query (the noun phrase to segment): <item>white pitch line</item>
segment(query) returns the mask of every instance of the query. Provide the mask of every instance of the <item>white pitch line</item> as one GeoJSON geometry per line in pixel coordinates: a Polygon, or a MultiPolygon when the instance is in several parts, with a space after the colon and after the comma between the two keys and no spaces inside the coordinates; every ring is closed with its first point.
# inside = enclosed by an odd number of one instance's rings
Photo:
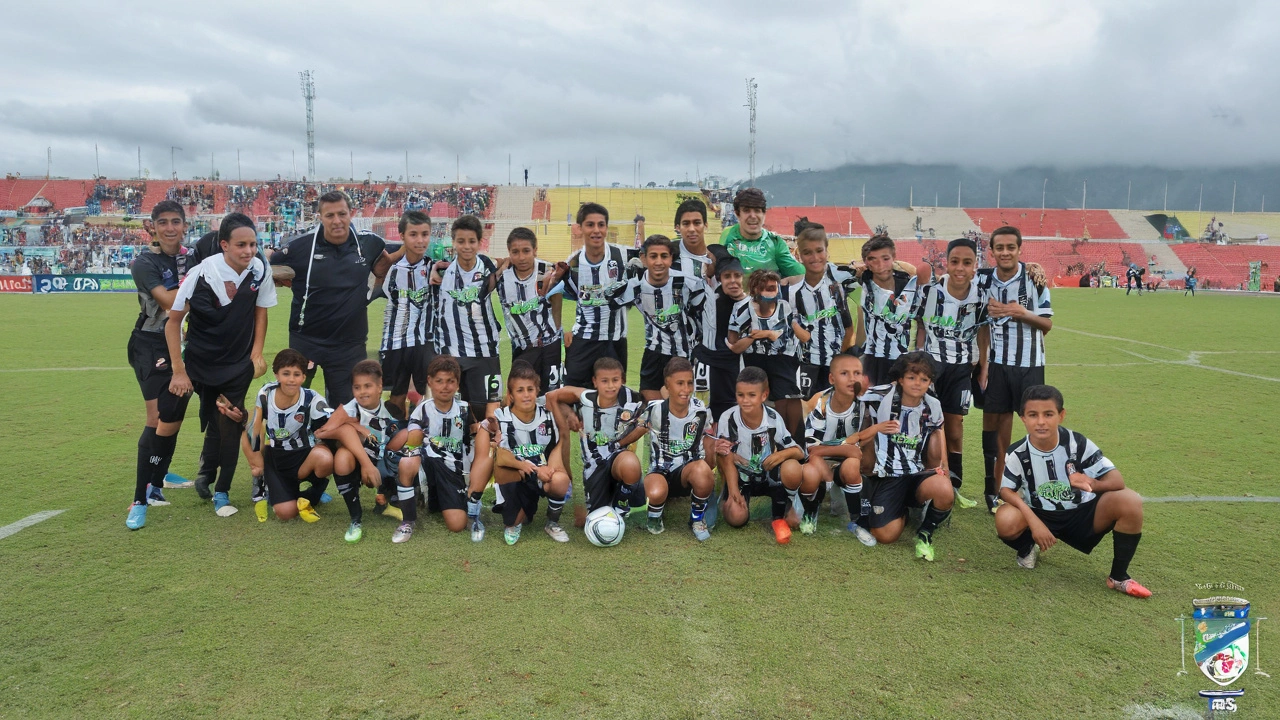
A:
{"type": "Polygon", "coordinates": [[[1231,375],[1273,382],[1280,382],[1280,378],[1258,375],[1200,364],[1195,357],[1195,353],[1188,353],[1193,356],[1186,360],[1166,360],[1151,358],[1129,350],[1120,349],[1120,351],[1143,359],[1153,363],[1181,366],[1209,370],[1231,375]]]}
{"type": "Polygon", "coordinates": [[[1144,366],[1154,364],[1150,362],[1127,362],[1125,363],[1048,363],[1048,367],[1121,367],[1144,366]]]}
{"type": "Polygon", "coordinates": [[[89,366],[82,367],[69,367],[35,368],[0,369],[0,373],[25,373],[48,372],[71,372],[94,371],[109,371],[128,370],[133,369],[127,366],[120,367],[89,366]]]}
{"type": "Polygon", "coordinates": [[[1095,338],[1126,342],[1148,346],[1170,351],[1184,353],[1189,351],[1148,342],[1121,337],[1098,334],[1055,325],[1053,330],[1062,330],[1068,332],[1095,338]]]}
{"type": "Polygon", "coordinates": [[[50,510],[36,513],[8,525],[0,527],[0,539],[10,536],[26,528],[65,512],[65,510],[50,510]]]}
{"type": "Polygon", "coordinates": [[[1280,503],[1280,497],[1270,496],[1182,496],[1148,497],[1142,497],[1144,503],[1200,502],[1245,502],[1268,503],[1280,503]]]}

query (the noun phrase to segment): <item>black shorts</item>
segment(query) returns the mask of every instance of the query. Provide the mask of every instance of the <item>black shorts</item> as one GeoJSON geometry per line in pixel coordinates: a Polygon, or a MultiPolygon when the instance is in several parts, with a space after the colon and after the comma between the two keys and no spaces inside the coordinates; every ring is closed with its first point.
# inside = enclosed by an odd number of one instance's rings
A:
{"type": "Polygon", "coordinates": [[[535,473],[529,473],[521,476],[520,480],[499,485],[502,501],[500,505],[504,523],[509,528],[516,524],[520,511],[524,510],[525,518],[524,523],[531,522],[537,510],[539,499],[545,495],[535,473]]]}
{"type": "Polygon", "coordinates": [[[694,389],[695,393],[705,393],[709,392],[710,386],[710,381],[711,367],[696,358],[693,360],[694,374],[694,389]]]}
{"type": "Polygon", "coordinates": [[[863,373],[867,380],[868,388],[889,383],[889,372],[895,360],[878,357],[865,353],[861,358],[863,369],[863,373]]]}
{"type": "Polygon", "coordinates": [[[870,512],[867,522],[871,528],[882,527],[898,519],[906,516],[908,507],[918,507],[922,505],[916,498],[916,492],[923,481],[936,472],[932,470],[909,475],[864,478],[864,487],[868,480],[873,487],[869,496],[870,512]]]}
{"type": "Polygon", "coordinates": [[[437,499],[440,510],[466,510],[467,502],[467,486],[464,476],[451,470],[438,458],[422,456],[421,460],[424,477],[424,495],[429,491],[437,499]]]}
{"type": "Polygon", "coordinates": [[[560,387],[564,372],[562,361],[562,341],[558,338],[555,342],[540,346],[527,348],[513,353],[513,361],[522,360],[531,364],[538,373],[540,378],[540,395],[560,387]]]}
{"type": "Polygon", "coordinates": [[[984,412],[1000,414],[1014,413],[1019,410],[1023,393],[1031,386],[1045,384],[1045,371],[1043,366],[1026,368],[990,363],[988,367],[988,378],[983,407],[984,412]]]}
{"type": "Polygon", "coordinates": [[[474,423],[483,420],[486,414],[486,403],[501,403],[502,395],[502,383],[500,359],[496,356],[487,358],[457,358],[462,370],[460,390],[463,401],[469,403],[474,423]]]}
{"type": "Polygon", "coordinates": [[[643,353],[640,371],[640,384],[639,388],[642,392],[646,390],[655,391],[660,390],[664,385],[664,373],[666,365],[676,356],[665,354],[646,348],[643,353]]]}
{"type": "Polygon", "coordinates": [[[127,344],[128,361],[133,370],[145,401],[157,400],[168,387],[172,377],[172,369],[170,363],[167,343],[163,334],[144,332],[134,330],[127,344]]]}
{"type": "Polygon", "coordinates": [[[177,396],[168,391],[167,384],[157,399],[159,421],[169,423],[182,421],[185,416],[192,394],[199,396],[201,400],[199,413],[201,430],[205,429],[211,422],[220,416],[216,402],[219,395],[225,396],[232,405],[248,412],[245,407],[245,399],[254,372],[250,364],[243,373],[221,384],[208,384],[192,381],[193,393],[184,396],[177,396]]]}
{"type": "Polygon", "coordinates": [[[427,385],[427,368],[436,355],[433,347],[428,344],[389,350],[381,352],[381,360],[383,375],[383,389],[389,391],[393,397],[407,394],[411,379],[413,387],[419,395],[425,396],[427,385]]]}
{"type": "Polygon", "coordinates": [[[565,371],[563,381],[565,385],[590,389],[594,387],[593,380],[594,363],[601,357],[611,357],[618,360],[623,366],[623,375],[625,381],[627,361],[627,341],[625,337],[617,341],[605,340],[589,340],[575,339],[565,352],[565,371]]]}
{"type": "Polygon", "coordinates": [[[607,460],[599,464],[592,474],[584,478],[583,484],[586,497],[586,504],[588,513],[602,507],[616,505],[619,487],[622,483],[612,475],[613,462],[618,458],[616,454],[607,460]]]}
{"type": "Polygon", "coordinates": [[[368,358],[368,354],[364,342],[346,343],[338,345],[322,345],[316,343],[306,336],[291,331],[289,339],[290,347],[301,352],[311,365],[308,370],[306,387],[310,388],[318,369],[324,372],[325,397],[330,406],[335,408],[350,401],[353,397],[351,369],[359,362],[368,358]]]}
{"type": "Polygon", "coordinates": [[[770,470],[757,474],[744,472],[739,468],[738,489],[748,504],[752,497],[758,496],[769,497],[776,500],[787,496],[786,490],[781,480],[781,465],[770,470]]]}
{"type": "Polygon", "coordinates": [[[830,375],[830,366],[817,365],[801,362],[799,366],[798,382],[799,388],[804,399],[811,399],[814,395],[831,387],[829,379],[830,375]]]}
{"type": "Polygon", "coordinates": [[[935,363],[939,371],[933,383],[934,391],[939,400],[944,413],[963,416],[968,414],[972,398],[973,377],[976,372],[973,365],[967,363],[959,364],[935,363]]]}
{"type": "Polygon", "coordinates": [[[702,462],[701,459],[687,462],[665,471],[656,470],[649,474],[659,474],[663,476],[667,485],[667,498],[686,497],[691,496],[692,491],[691,486],[684,483],[681,478],[684,471],[691,462],[702,462]]]}
{"type": "Polygon", "coordinates": [[[1086,554],[1090,554],[1092,550],[1105,536],[1109,531],[1098,533],[1094,531],[1094,520],[1096,512],[1097,502],[1096,498],[1071,510],[1051,512],[1036,508],[1032,511],[1046,526],[1056,539],[1086,554]]]}
{"type": "Polygon", "coordinates": [[[796,357],[781,355],[766,355],[753,353],[743,355],[745,365],[749,367],[757,367],[764,370],[768,376],[769,384],[769,400],[776,402],[780,400],[797,399],[803,397],[798,383],[799,368],[800,362],[796,357]]]}
{"type": "Polygon", "coordinates": [[[274,504],[297,500],[300,494],[300,479],[298,473],[313,448],[306,448],[294,450],[278,450],[268,447],[263,450],[264,481],[267,488],[269,503],[274,504]]]}
{"type": "Polygon", "coordinates": [[[711,412],[711,421],[716,423],[722,414],[736,405],[736,381],[742,367],[728,368],[716,366],[707,366],[709,370],[709,398],[708,407],[711,412]]]}

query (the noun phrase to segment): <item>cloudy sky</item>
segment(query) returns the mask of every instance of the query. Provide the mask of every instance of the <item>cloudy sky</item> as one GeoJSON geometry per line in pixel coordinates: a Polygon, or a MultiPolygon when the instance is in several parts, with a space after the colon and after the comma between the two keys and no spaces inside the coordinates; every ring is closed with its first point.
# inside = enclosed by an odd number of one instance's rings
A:
{"type": "Polygon", "coordinates": [[[737,180],[748,173],[744,79],[753,76],[759,87],[757,166],[829,167],[848,162],[938,162],[1007,167],[1036,163],[1246,164],[1280,161],[1275,118],[1280,112],[1280,74],[1275,73],[1280,3],[1183,0],[896,1],[578,2],[281,2],[153,3],[97,0],[89,3],[21,3],[5,10],[4,70],[0,70],[0,171],[43,176],[50,146],[54,175],[84,177],[95,172],[95,142],[102,173],[116,178],[136,175],[138,146],[150,176],[168,177],[172,145],[180,178],[209,174],[212,157],[223,178],[235,178],[237,149],[244,178],[274,176],[306,171],[305,113],[297,71],[315,71],[317,176],[349,176],[382,178],[409,173],[426,181],[465,179],[502,183],[528,166],[532,183],[572,181],[632,183],[638,157],[642,183],[717,173],[737,180]]]}

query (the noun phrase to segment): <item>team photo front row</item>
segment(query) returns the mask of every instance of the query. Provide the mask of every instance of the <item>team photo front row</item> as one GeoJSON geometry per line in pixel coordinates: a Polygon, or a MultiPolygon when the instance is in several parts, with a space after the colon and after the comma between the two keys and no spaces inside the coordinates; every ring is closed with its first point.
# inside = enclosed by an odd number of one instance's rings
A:
{"type": "Polygon", "coordinates": [[[133,264],[141,311],[128,347],[147,410],[127,528],[144,528],[148,507],[167,505],[162,488],[190,484],[168,471],[189,400],[198,394],[204,440],[195,487],[221,518],[236,514],[230,486],[240,455],[249,461],[255,517],[317,522],[331,479],[350,516],[344,540],[358,543],[366,532],[361,488],[372,491],[374,512],[395,521],[394,544],[412,539],[420,511],[439,512],[446,528],[483,541],[482,501],[492,483],[491,511],[502,519],[504,541],[515,545],[545,499],[543,529],[555,542],[569,542],[573,525],[594,545],[617,545],[628,523],[663,534],[667,500],[688,497],[690,534],[708,541],[719,519],[735,529],[749,524],[753,497],[768,497],[775,542],[816,533],[820,506],[828,492],[844,497],[850,534],[867,547],[895,542],[913,525],[915,557],[933,562],[936,537],[956,506],[976,505],[962,495],[962,423],[970,405],[982,400],[985,495],[998,535],[1025,569],[1058,540],[1087,554],[1109,533],[1115,546],[1107,586],[1133,597],[1151,594],[1127,573],[1142,530],[1142,501],[1092,441],[1066,428],[1063,395],[1044,381],[1044,335],[1052,326],[1049,292],[1041,277],[1019,259],[1022,239],[1015,227],[994,230],[989,247],[996,267],[979,271],[977,244],[966,238],[950,242],[940,277],[898,261],[892,239],[876,236],[862,245],[862,262],[840,267],[828,260],[825,228],[798,222],[794,258],[781,238],[763,228],[764,195],[747,188],[733,200],[740,223],[725,232],[719,245],[705,244],[706,206],[696,199],[682,203],[674,216],[678,240],[652,234],[633,252],[607,242],[608,210],[585,202],[576,217],[584,245],[561,264],[539,260],[535,233],[518,227],[507,238],[508,256],[496,262],[479,252],[484,225],[467,215],[452,224],[453,260],[430,259],[430,218],[411,211],[400,220],[401,248],[389,253],[379,237],[351,229],[350,204],[339,192],[319,198],[320,225],[267,258],[258,252],[253,219],[233,213],[193,251],[181,245],[186,219],[178,204],[158,203],[148,226],[156,247],[133,264]],[[263,355],[268,309],[276,304],[276,279],[293,287],[289,347],[274,355],[271,380],[247,404],[251,382],[267,372],[263,355]],[[638,390],[627,387],[626,315],[634,307],[646,326],[638,390]],[[379,361],[364,359],[370,286],[387,298],[379,361]],[[496,304],[503,314],[513,353],[507,375],[502,377],[496,304]],[[585,495],[572,522],[561,523],[576,484],[585,495]],[[560,326],[561,296],[576,301],[573,327],[560,326]],[[571,470],[569,443],[578,434],[581,476],[571,470]],[[1026,438],[1010,443],[1013,415],[1026,425],[1026,438]],[[318,368],[325,373],[325,393],[309,388],[318,368]]]}

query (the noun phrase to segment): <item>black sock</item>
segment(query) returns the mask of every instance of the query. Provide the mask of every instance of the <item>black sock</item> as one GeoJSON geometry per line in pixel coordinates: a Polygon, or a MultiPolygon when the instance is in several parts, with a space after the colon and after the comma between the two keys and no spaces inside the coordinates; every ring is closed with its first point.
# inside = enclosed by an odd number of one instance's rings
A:
{"type": "Polygon", "coordinates": [[[558,523],[566,501],[564,497],[556,498],[548,497],[546,514],[548,521],[558,523]]]}
{"type": "Polygon", "coordinates": [[[985,472],[985,480],[984,491],[986,495],[994,495],[998,494],[995,472],[996,457],[998,453],[998,448],[996,431],[982,430],[982,442],[985,472]]]}
{"type": "Polygon", "coordinates": [[[1019,557],[1024,557],[1031,552],[1035,544],[1030,530],[1026,529],[1017,537],[1012,539],[1000,538],[1002,542],[1014,549],[1019,557]]]}
{"type": "Polygon", "coordinates": [[[1113,580],[1122,581],[1129,578],[1127,571],[1141,538],[1141,533],[1131,534],[1113,530],[1113,560],[1110,576],[1113,580]]]}
{"type": "MultiPolygon", "coordinates": [[[[218,461],[219,469],[217,482],[214,488],[215,492],[229,492],[240,454],[240,436],[241,426],[219,413],[219,417],[215,421],[218,428],[218,461]]],[[[210,428],[214,427],[211,422],[210,428]]]]}
{"type": "Polygon", "coordinates": [[[958,490],[962,486],[963,476],[963,455],[959,452],[948,452],[948,463],[949,469],[953,475],[951,479],[954,488],[958,490]]]}
{"type": "Polygon", "coordinates": [[[362,509],[359,494],[361,479],[361,471],[357,470],[349,474],[343,475],[335,474],[335,482],[336,488],[346,504],[352,522],[362,522],[362,509]]]}
{"type": "Polygon", "coordinates": [[[151,458],[156,458],[151,463],[152,470],[150,484],[162,487],[164,477],[166,476],[176,448],[177,434],[166,436],[155,434],[151,442],[151,458]]]}
{"type": "Polygon", "coordinates": [[[863,487],[862,482],[855,485],[843,485],[842,489],[851,521],[856,521],[861,517],[862,511],[861,495],[863,487]]]}
{"type": "Polygon", "coordinates": [[[414,487],[410,486],[397,486],[397,504],[402,513],[403,521],[411,523],[416,522],[417,516],[417,506],[415,495],[414,487]]]}
{"type": "Polygon", "coordinates": [[[813,493],[800,493],[800,497],[803,513],[805,517],[811,517],[817,514],[820,504],[817,490],[813,493]]]}
{"type": "Polygon", "coordinates": [[[647,502],[647,496],[644,490],[643,478],[631,487],[630,510],[644,506],[647,502]]]}
{"type": "Polygon", "coordinates": [[[926,539],[931,541],[933,535],[939,525],[949,517],[951,513],[951,509],[942,510],[937,508],[934,502],[929,502],[924,514],[918,530],[918,535],[922,536],[926,539]]]}
{"type": "Polygon", "coordinates": [[[775,520],[784,518],[788,507],[791,505],[790,491],[773,493],[771,501],[771,507],[772,519],[775,520]]]}
{"type": "Polygon", "coordinates": [[[625,517],[629,512],[634,496],[634,486],[623,483],[619,483],[614,501],[615,511],[625,517]]]}
{"type": "Polygon", "coordinates": [[[218,451],[219,439],[216,433],[210,433],[206,432],[198,462],[196,479],[203,479],[208,485],[212,485],[216,479],[218,467],[218,451]]]}
{"type": "MultiPolygon", "coordinates": [[[[147,486],[153,483],[153,467],[152,463],[154,438],[156,437],[156,430],[152,427],[145,427],[139,438],[137,446],[137,459],[134,503],[146,503],[147,486]]],[[[157,455],[156,461],[160,460],[157,455]]]]}
{"type": "Polygon", "coordinates": [[[300,497],[306,498],[315,508],[321,504],[321,497],[324,493],[330,480],[327,476],[322,478],[317,477],[314,473],[308,477],[303,479],[302,482],[310,482],[310,487],[306,490],[299,492],[300,497]]]}
{"type": "Polygon", "coordinates": [[[691,513],[690,517],[692,522],[698,522],[704,520],[705,513],[709,500],[709,496],[705,497],[700,497],[695,494],[691,494],[691,513]]]}

